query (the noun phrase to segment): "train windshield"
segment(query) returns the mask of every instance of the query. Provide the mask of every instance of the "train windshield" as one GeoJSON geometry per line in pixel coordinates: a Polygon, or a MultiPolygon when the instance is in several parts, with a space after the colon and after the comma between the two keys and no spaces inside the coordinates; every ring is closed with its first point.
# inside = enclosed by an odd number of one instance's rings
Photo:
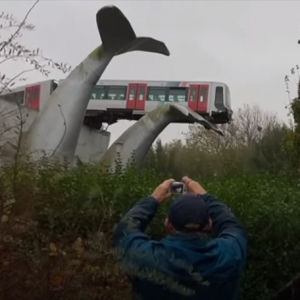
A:
{"type": "Polygon", "coordinates": [[[227,85],[226,87],[226,104],[227,108],[231,110],[231,100],[230,91],[227,85]]]}

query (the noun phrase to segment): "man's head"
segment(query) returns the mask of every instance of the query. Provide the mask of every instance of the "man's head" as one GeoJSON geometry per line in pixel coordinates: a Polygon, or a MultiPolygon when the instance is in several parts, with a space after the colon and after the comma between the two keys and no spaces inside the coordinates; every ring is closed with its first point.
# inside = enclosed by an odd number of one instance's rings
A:
{"type": "Polygon", "coordinates": [[[201,196],[197,196],[192,194],[184,194],[175,199],[175,200],[171,206],[169,212],[168,217],[165,222],[166,230],[168,234],[174,234],[178,232],[187,233],[195,232],[198,233],[202,233],[211,231],[212,227],[212,222],[209,216],[206,203],[204,201],[201,196]]]}

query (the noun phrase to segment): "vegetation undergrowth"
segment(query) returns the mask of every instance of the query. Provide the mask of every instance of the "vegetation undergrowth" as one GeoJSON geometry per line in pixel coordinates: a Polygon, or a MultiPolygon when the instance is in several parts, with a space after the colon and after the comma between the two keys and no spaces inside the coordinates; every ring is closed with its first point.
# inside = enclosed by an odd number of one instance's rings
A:
{"type": "MultiPolygon", "coordinates": [[[[0,177],[1,221],[0,254],[0,299],[130,299],[130,286],[128,281],[118,268],[111,243],[111,237],[114,226],[128,209],[141,198],[150,194],[163,178],[149,169],[145,169],[137,174],[132,167],[112,173],[93,165],[83,165],[72,169],[63,163],[52,163],[44,159],[37,163],[28,162],[18,166],[18,173],[11,167],[2,168],[0,177]]],[[[276,176],[264,173],[201,179],[207,189],[228,204],[245,225],[249,233],[250,241],[249,263],[243,280],[242,293],[244,300],[266,299],[299,271],[300,259],[299,220],[300,210],[299,201],[300,197],[299,182],[291,177],[280,175],[276,176]]],[[[163,221],[170,203],[163,206],[149,228],[149,234],[157,240],[164,235],[163,221]]]]}

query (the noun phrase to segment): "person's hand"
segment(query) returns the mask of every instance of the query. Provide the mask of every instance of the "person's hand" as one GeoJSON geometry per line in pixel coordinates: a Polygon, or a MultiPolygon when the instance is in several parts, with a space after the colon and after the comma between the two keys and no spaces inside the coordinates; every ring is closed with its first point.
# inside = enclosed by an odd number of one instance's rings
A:
{"type": "Polygon", "coordinates": [[[171,196],[170,189],[171,186],[174,181],[175,183],[175,180],[173,179],[170,179],[166,180],[157,187],[152,194],[152,198],[153,197],[160,203],[164,202],[166,200],[171,196]]]}
{"type": "Polygon", "coordinates": [[[198,195],[203,195],[207,193],[205,189],[197,182],[193,180],[186,176],[182,178],[183,183],[185,184],[187,189],[188,193],[198,195]]]}

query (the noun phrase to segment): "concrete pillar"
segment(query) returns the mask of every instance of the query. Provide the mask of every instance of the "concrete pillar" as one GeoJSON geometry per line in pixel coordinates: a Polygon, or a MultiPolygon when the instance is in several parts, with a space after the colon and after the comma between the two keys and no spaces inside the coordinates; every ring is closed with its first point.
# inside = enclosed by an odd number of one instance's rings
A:
{"type": "Polygon", "coordinates": [[[81,129],[79,138],[75,154],[82,162],[89,163],[98,162],[104,154],[108,148],[110,140],[110,136],[111,136],[110,132],[104,131],[98,131],[87,126],[83,125],[81,129]]]}

